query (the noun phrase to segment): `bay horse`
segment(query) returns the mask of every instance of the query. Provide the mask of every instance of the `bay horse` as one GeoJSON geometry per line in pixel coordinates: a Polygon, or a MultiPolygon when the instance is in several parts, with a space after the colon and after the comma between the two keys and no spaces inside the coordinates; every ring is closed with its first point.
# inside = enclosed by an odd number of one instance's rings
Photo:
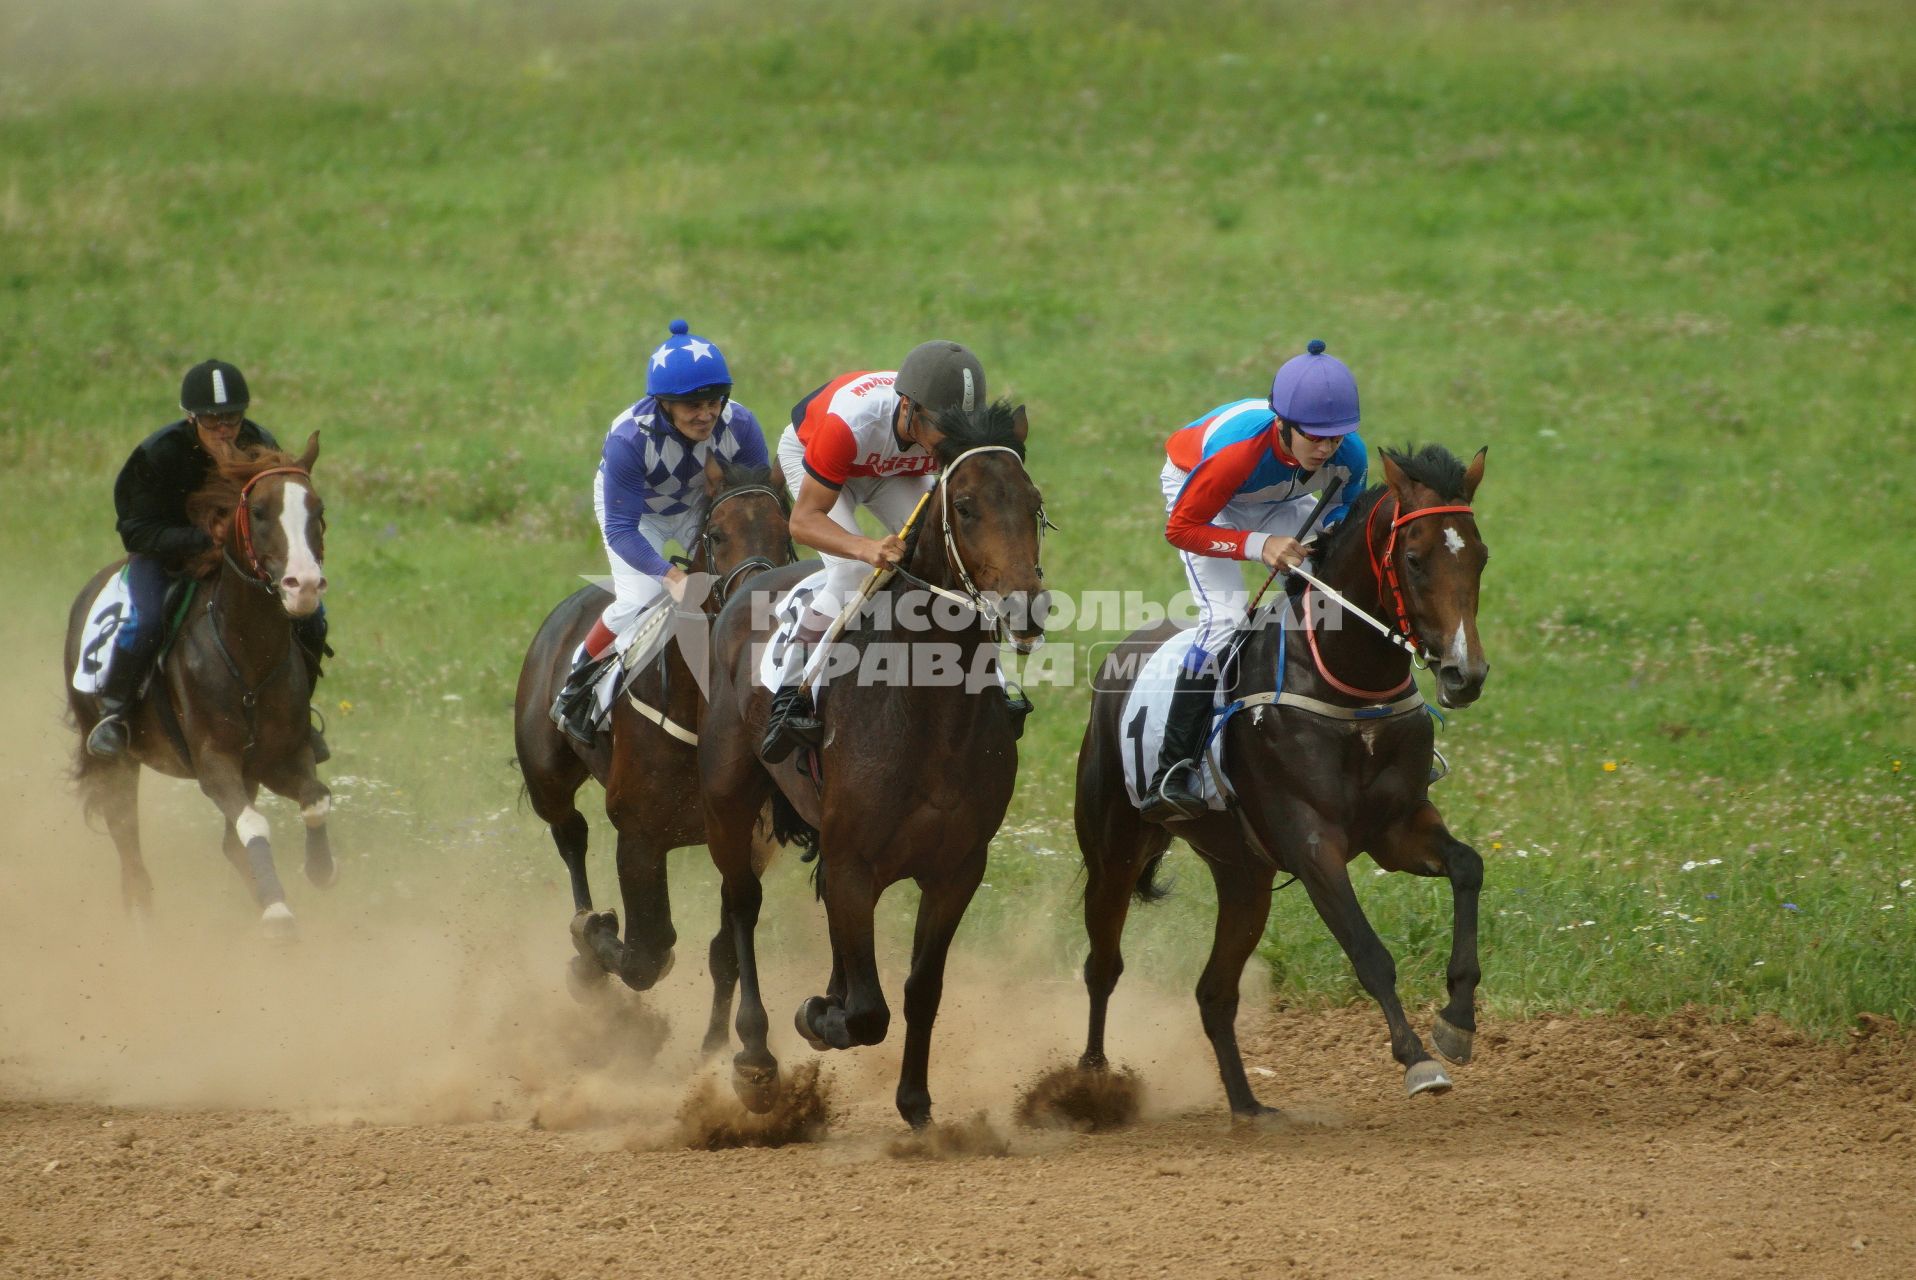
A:
{"type": "MultiPolygon", "coordinates": [[[[589,750],[579,746],[552,721],[549,710],[570,669],[572,655],[613,597],[598,585],[587,585],[556,606],[540,626],[521,665],[514,715],[516,753],[532,808],[547,825],[569,875],[574,903],[571,931],[576,952],[568,977],[579,995],[611,973],[636,990],[648,990],[671,971],[676,935],[671,919],[666,856],[673,849],[704,843],[695,744],[704,709],[703,670],[696,679],[676,638],[669,641],[613,707],[610,729],[589,750]],[[617,870],[625,915],[625,941],[619,939],[619,913],[594,911],[586,864],[588,829],[575,797],[588,775],[604,786],[606,812],[617,833],[617,870]]],[[[689,595],[678,607],[711,615],[755,573],[795,558],[787,530],[788,501],[768,469],[732,465],[714,456],[705,465],[706,514],[687,560],[689,595]]]]}
{"type": "MultiPolygon", "coordinates": [[[[895,1104],[914,1129],[929,1123],[928,1058],[949,946],[985,870],[988,847],[1008,808],[1017,772],[1016,722],[994,673],[1000,627],[1022,653],[1042,640],[1040,542],[1043,499],[1024,468],[1025,413],[1002,400],[969,412],[954,408],[938,417],[940,475],[923,519],[911,528],[901,572],[873,598],[872,621],[848,625],[831,657],[857,660],[858,672],[832,678],[819,700],[824,745],[768,767],[757,754],[772,696],[755,678],[772,611],[741,597],[722,610],[714,627],[711,703],[699,746],[708,847],[721,875],[722,925],[712,944],[714,996],[706,1050],[722,1049],[735,985],[742,991],[736,1026],[744,1048],[734,1057],[733,1086],[749,1110],[765,1111],[777,1101],[778,1065],[770,1050],[754,942],[763,893],[754,830],[769,799],[775,833],[816,854],[815,887],[826,908],[833,961],[826,992],[800,1004],[795,1025],[817,1050],[881,1043],[891,1021],[874,956],[874,909],[885,888],[909,877],[921,890],[904,1001],[906,1037],[895,1104]],[[942,656],[955,671],[987,677],[878,683],[858,676],[889,660],[896,675],[942,656]]],[[[753,584],[761,604],[805,576],[807,565],[769,572],[753,584]]]]}
{"type": "MultiPolygon", "coordinates": [[[[1231,701],[1249,700],[1255,709],[1229,715],[1222,727],[1225,774],[1237,796],[1234,811],[1214,811],[1170,827],[1145,823],[1125,792],[1121,711],[1140,661],[1176,632],[1168,624],[1134,633],[1107,660],[1094,693],[1076,777],[1075,826],[1087,873],[1084,914],[1090,947],[1084,970],[1091,1012],[1081,1070],[1106,1070],[1105,1027],[1108,1000],[1124,967],[1119,945],[1131,896],[1147,901],[1164,896],[1154,876],[1174,834],[1201,856],[1215,881],[1218,906],[1213,947],[1195,989],[1202,1025],[1213,1046],[1230,1109],[1240,1119],[1271,1113],[1251,1092],[1234,1032],[1240,975],[1263,936],[1278,870],[1297,877],[1388,1022],[1393,1057],[1404,1067],[1407,1094],[1449,1089],[1451,1080],[1409,1024],[1396,994],[1395,962],[1363,914],[1348,873],[1348,862],[1367,852],[1381,868],[1449,879],[1453,898],[1453,938],[1447,973],[1449,1000],[1435,1021],[1431,1038],[1445,1058],[1460,1065],[1471,1058],[1479,968],[1476,925],[1483,864],[1477,851],[1452,835],[1427,795],[1434,747],[1432,719],[1411,678],[1412,655],[1308,590],[1261,610],[1224,681],[1231,701]]],[[[1479,581],[1488,556],[1469,505],[1483,476],[1485,450],[1466,466],[1439,445],[1415,453],[1381,450],[1386,483],[1366,491],[1313,555],[1323,582],[1372,616],[1392,620],[1403,644],[1435,656],[1440,702],[1458,708],[1477,700],[1488,671],[1476,629],[1479,581]]]]}
{"type": "Polygon", "coordinates": [[[292,621],[317,611],[324,591],[324,504],[310,476],[320,448],[316,431],[297,458],[276,449],[247,449],[218,459],[204,487],[188,501],[189,516],[217,539],[198,567],[199,593],[127,721],[131,741],[126,754],[111,762],[88,755],[84,740],[100,716],[99,699],[71,688],[88,611],[103,584],[126,563],[120,560],[93,575],[70,609],[64,660],[69,709],[80,739],[74,772],[87,813],[102,813],[120,856],[123,901],[137,919],[151,917],[152,885],[141,854],[137,801],[141,765],[176,778],[194,779],[225,818],[223,851],[252,889],[267,936],[282,940],[293,937],[296,925],[275,868],[267,820],[252,806],[261,786],[299,804],[306,830],[305,873],[315,886],[329,887],[336,875],[326,827],[331,792],[317,777],[310,745],[308,658],[294,636],[292,621]]]}

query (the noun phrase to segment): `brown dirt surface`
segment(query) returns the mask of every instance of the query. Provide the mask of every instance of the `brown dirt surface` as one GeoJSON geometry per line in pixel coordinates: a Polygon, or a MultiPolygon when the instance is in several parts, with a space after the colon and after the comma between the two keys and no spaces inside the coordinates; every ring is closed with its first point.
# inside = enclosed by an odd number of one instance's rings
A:
{"type": "MultiPolygon", "coordinates": [[[[1908,1277],[1916,1274],[1916,1043],[1903,1028],[1868,1019],[1838,1044],[1813,1042],[1777,1023],[1717,1024],[1700,1014],[1486,1021],[1451,1093],[1406,1100],[1375,1008],[1285,1012],[1247,983],[1244,1049],[1254,1088],[1283,1113],[1269,1125],[1232,1125],[1190,995],[1128,974],[1111,1011],[1110,1054],[1140,1087],[1077,1097],[1090,1119],[1074,1128],[1026,1128],[1013,1112],[1080,1044],[1085,996],[1013,928],[959,939],[934,1044],[931,1081],[939,1124],[913,1136],[892,1109],[902,1019],[886,1045],[817,1059],[790,1030],[790,1010],[825,978],[821,920],[796,866],[769,893],[762,951],[773,1039],[794,1094],[765,1121],[748,1121],[732,1098],[727,1068],[697,1055],[709,997],[701,962],[711,894],[675,860],[673,893],[682,935],[677,973],[643,998],[610,984],[583,1007],[566,994],[567,899],[536,831],[466,857],[450,838],[409,850],[340,815],[341,884],[324,896],[297,881],[297,816],[270,808],[303,941],[270,948],[216,846],[217,825],[192,787],[149,780],[143,802],[160,911],[144,933],[124,923],[107,838],[86,828],[60,778],[57,702],[39,688],[0,703],[48,732],[0,743],[0,1277],[470,1277],[999,1275],[1084,1276],[1908,1277]],[[1137,1103],[1135,1124],[1087,1131],[1137,1103]]],[[[890,938],[879,959],[896,1009],[902,939],[890,938]]]]}

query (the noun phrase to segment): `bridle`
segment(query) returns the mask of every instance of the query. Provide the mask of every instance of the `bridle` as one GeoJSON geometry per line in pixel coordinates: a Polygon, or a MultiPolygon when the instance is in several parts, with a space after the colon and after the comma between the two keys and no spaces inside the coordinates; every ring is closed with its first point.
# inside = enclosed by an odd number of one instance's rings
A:
{"type": "Polygon", "coordinates": [[[310,474],[306,469],[295,466],[281,466],[263,469],[250,477],[242,486],[234,516],[235,529],[245,561],[243,565],[234,558],[229,548],[222,546],[222,555],[243,580],[264,590],[270,594],[277,595],[277,589],[260,563],[254,543],[249,501],[251,491],[261,480],[274,475],[291,475],[310,481],[310,474]]]}
{"type": "MultiPolygon", "coordinates": [[[[1467,504],[1436,505],[1399,513],[1391,520],[1388,538],[1381,559],[1376,551],[1373,534],[1377,514],[1384,504],[1380,501],[1373,507],[1366,520],[1365,545],[1381,596],[1384,587],[1388,585],[1399,631],[1406,640],[1414,644],[1418,641],[1412,628],[1394,557],[1399,530],[1405,525],[1426,517],[1445,514],[1472,514],[1472,508],[1467,504]]],[[[1438,656],[1419,646],[1419,653],[1426,666],[1438,656]]],[[[1398,502],[1392,494],[1393,504],[1398,502]]]]}
{"type": "MultiPolygon", "coordinates": [[[[1023,458],[1017,449],[1004,445],[982,445],[963,451],[939,472],[936,489],[939,503],[941,532],[947,562],[962,588],[962,594],[928,582],[899,565],[894,571],[901,577],[934,594],[970,608],[995,627],[1002,628],[1008,620],[1003,611],[988,595],[978,589],[964,561],[951,529],[949,479],[964,461],[980,454],[1002,452],[1011,454],[1023,469],[1023,458]]],[[[1058,528],[1048,519],[1041,502],[1036,517],[1041,542],[1044,531],[1058,528]]]]}
{"type": "MultiPolygon", "coordinates": [[[[700,569],[715,581],[713,609],[722,608],[743,577],[751,572],[778,567],[766,556],[752,556],[740,562],[721,578],[717,571],[717,555],[713,540],[713,518],[719,507],[731,499],[751,495],[770,496],[784,511],[784,497],[779,491],[767,485],[750,484],[728,490],[715,497],[707,511],[694,547],[704,565],[697,564],[690,558],[674,556],[671,561],[684,570],[700,569]]],[[[786,564],[796,560],[796,552],[788,533],[786,551],[786,564]]]]}

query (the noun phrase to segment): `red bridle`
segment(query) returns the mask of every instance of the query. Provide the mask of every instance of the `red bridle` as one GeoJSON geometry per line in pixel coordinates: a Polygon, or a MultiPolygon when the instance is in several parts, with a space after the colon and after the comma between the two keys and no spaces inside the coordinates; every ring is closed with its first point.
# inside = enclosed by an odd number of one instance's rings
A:
{"type": "Polygon", "coordinates": [[[235,525],[241,548],[246,560],[246,566],[257,581],[271,585],[271,581],[260,565],[253,542],[249,498],[252,488],[264,478],[275,475],[296,475],[310,482],[310,473],[301,467],[285,466],[268,468],[254,474],[242,487],[235,516],[235,525]]]}
{"type": "MultiPolygon", "coordinates": [[[[1374,522],[1384,503],[1379,500],[1367,517],[1365,533],[1366,548],[1381,595],[1384,587],[1388,586],[1399,630],[1416,650],[1422,647],[1413,631],[1394,560],[1394,553],[1399,529],[1405,524],[1428,516],[1453,513],[1472,514],[1472,508],[1467,505],[1443,505],[1421,508],[1399,514],[1392,519],[1388,538],[1381,559],[1375,549],[1374,522]]],[[[1390,501],[1398,503],[1393,494],[1390,501]]]]}

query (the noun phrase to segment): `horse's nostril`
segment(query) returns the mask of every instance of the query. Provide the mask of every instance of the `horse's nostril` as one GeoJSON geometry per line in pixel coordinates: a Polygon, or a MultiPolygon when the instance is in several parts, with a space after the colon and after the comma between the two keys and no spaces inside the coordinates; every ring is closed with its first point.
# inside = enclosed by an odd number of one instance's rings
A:
{"type": "Polygon", "coordinates": [[[299,581],[296,576],[289,574],[282,578],[282,586],[289,590],[297,590],[299,586],[299,581]]]}

